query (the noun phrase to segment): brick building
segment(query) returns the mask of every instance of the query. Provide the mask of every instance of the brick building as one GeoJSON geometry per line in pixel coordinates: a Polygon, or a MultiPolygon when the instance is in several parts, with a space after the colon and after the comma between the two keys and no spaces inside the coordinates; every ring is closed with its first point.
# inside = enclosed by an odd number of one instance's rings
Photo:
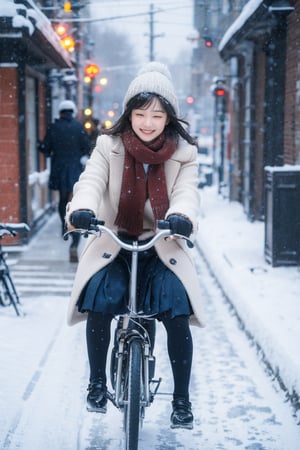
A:
{"type": "MultiPolygon", "coordinates": [[[[0,6],[0,154],[1,161],[0,170],[0,222],[17,222],[24,221],[29,224],[33,232],[38,228],[39,224],[46,212],[51,207],[52,201],[47,187],[48,175],[44,157],[37,152],[37,142],[44,137],[47,123],[52,120],[51,115],[51,104],[53,92],[49,85],[49,72],[59,70],[67,70],[72,68],[72,62],[68,53],[62,47],[59,40],[48,19],[35,4],[32,0],[12,1],[3,0],[0,6]]],[[[60,95],[65,96],[63,88],[60,95]]]]}
{"type": "Polygon", "coordinates": [[[226,31],[219,45],[219,52],[226,65],[226,76],[229,93],[229,122],[228,135],[230,143],[230,153],[225,156],[230,167],[229,189],[231,199],[241,201],[249,220],[264,220],[265,204],[264,170],[266,166],[282,166],[286,164],[300,164],[300,87],[299,83],[300,75],[299,69],[300,65],[300,0],[279,2],[272,0],[257,1],[249,0],[239,16],[226,31]]]}

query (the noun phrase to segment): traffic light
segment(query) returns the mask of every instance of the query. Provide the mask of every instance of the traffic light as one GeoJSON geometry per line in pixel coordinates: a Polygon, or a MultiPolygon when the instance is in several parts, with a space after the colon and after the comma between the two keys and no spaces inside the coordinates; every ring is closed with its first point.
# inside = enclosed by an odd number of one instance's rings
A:
{"type": "Polygon", "coordinates": [[[100,68],[97,64],[93,63],[90,63],[86,65],[84,70],[85,74],[85,76],[89,77],[90,79],[94,79],[96,75],[98,75],[100,72],[100,68]]]}
{"type": "Polygon", "coordinates": [[[203,37],[204,41],[205,47],[209,48],[213,47],[213,42],[211,38],[206,36],[207,37],[203,37]]]}
{"type": "Polygon", "coordinates": [[[211,86],[211,91],[214,96],[218,98],[226,97],[227,93],[227,88],[225,78],[220,76],[217,76],[213,78],[213,82],[211,86]]]}
{"type": "Polygon", "coordinates": [[[186,103],[189,105],[192,105],[193,104],[195,100],[193,96],[188,96],[186,99],[186,103]]]}
{"type": "Polygon", "coordinates": [[[215,86],[217,87],[214,90],[214,95],[217,97],[224,97],[226,94],[226,90],[222,87],[215,86]]]}
{"type": "Polygon", "coordinates": [[[227,109],[227,89],[225,85],[224,84],[223,80],[218,80],[213,86],[213,90],[212,90],[214,97],[215,95],[216,103],[216,112],[217,116],[220,121],[220,122],[224,122],[225,120],[227,109]]]}
{"type": "Polygon", "coordinates": [[[70,1],[64,1],[64,12],[68,12],[66,13],[72,12],[72,2],[70,1]]]}

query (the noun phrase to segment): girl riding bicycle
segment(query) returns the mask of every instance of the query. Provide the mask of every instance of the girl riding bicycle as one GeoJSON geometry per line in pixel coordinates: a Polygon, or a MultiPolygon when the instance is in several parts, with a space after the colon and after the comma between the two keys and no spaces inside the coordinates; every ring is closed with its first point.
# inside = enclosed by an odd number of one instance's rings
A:
{"type": "MultiPolygon", "coordinates": [[[[108,227],[117,232],[122,239],[145,241],[155,234],[156,220],[168,218],[173,233],[189,236],[197,232],[197,218],[199,211],[199,201],[197,183],[196,145],[186,129],[186,122],[178,118],[178,102],[168,69],[162,64],[153,62],[146,65],[131,83],[124,98],[124,111],[115,125],[99,137],[85,170],[74,187],[73,198],[67,207],[66,219],[69,231],[75,228],[87,229],[93,216],[103,219],[108,227]]],[[[138,276],[138,297],[140,309],[162,322],[167,332],[168,352],[174,380],[171,420],[171,428],[193,428],[193,417],[189,395],[189,386],[192,363],[193,346],[190,323],[203,327],[203,315],[201,305],[201,295],[196,272],[190,252],[183,240],[170,239],[158,241],[154,248],[139,255],[138,276]]],[[[113,316],[126,312],[126,296],[128,288],[129,255],[110,240],[106,234],[100,238],[90,238],[80,258],[67,317],[70,325],[87,318],[86,335],[90,372],[87,401],[87,410],[106,413],[107,396],[106,361],[110,338],[110,329],[113,316]]]]}

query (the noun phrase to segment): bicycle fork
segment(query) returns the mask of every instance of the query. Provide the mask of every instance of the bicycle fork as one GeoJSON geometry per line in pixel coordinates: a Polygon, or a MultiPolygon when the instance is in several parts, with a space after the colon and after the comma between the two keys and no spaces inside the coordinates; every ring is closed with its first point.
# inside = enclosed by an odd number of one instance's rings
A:
{"type": "MultiPolygon", "coordinates": [[[[128,364],[129,353],[131,350],[131,345],[133,340],[138,340],[141,347],[141,354],[142,374],[143,380],[141,380],[141,385],[143,388],[142,397],[143,401],[141,406],[148,406],[150,402],[149,375],[149,367],[150,345],[144,341],[144,339],[136,329],[126,329],[124,337],[119,338],[118,344],[117,367],[115,393],[113,403],[119,408],[123,408],[126,401],[124,398],[124,375],[128,373],[124,371],[124,365],[128,364]]],[[[112,400],[110,396],[108,397],[112,400]]]]}
{"type": "Polygon", "coordinates": [[[117,330],[118,335],[117,344],[118,342],[115,395],[108,393],[108,397],[116,407],[123,408],[125,404],[124,394],[123,390],[124,382],[124,364],[127,364],[132,341],[137,339],[140,343],[142,359],[141,357],[141,386],[143,390],[141,394],[142,401],[140,406],[143,408],[150,405],[160,385],[161,379],[157,380],[153,380],[155,359],[151,353],[151,345],[149,336],[145,337],[144,332],[148,334],[144,327],[140,325],[140,330],[136,325],[131,326],[139,316],[137,309],[137,300],[136,296],[138,255],[138,242],[133,242],[134,249],[132,252],[130,280],[129,283],[129,301],[128,303],[130,314],[123,317],[122,329],[117,330]],[[150,389],[150,381],[155,386],[154,393],[150,389]],[[152,368],[149,370],[150,364],[152,368]]]}

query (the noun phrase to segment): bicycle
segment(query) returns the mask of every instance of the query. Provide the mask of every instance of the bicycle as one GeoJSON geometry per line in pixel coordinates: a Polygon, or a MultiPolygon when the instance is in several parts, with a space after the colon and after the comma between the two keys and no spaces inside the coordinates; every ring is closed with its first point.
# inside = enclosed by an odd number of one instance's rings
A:
{"type": "Polygon", "coordinates": [[[149,249],[160,239],[172,236],[185,239],[189,247],[193,247],[193,243],[185,236],[172,234],[168,220],[160,220],[157,224],[158,231],[148,242],[140,244],[137,240],[131,243],[125,242],[121,239],[111,230],[105,226],[103,221],[94,218],[89,230],[76,229],[66,233],[66,238],[69,233],[76,231],[86,237],[90,234],[95,234],[100,237],[102,232],[106,232],[122,248],[132,253],[129,283],[128,308],[127,313],[116,317],[117,322],[115,330],[114,345],[112,349],[110,360],[110,379],[112,391],[107,390],[107,397],[117,408],[123,412],[123,428],[125,436],[125,450],[138,450],[139,431],[145,416],[145,411],[152,403],[161,383],[161,378],[154,379],[155,367],[155,358],[152,353],[151,338],[147,329],[146,321],[155,320],[152,316],[148,316],[137,310],[137,299],[136,295],[137,277],[138,253],[149,249]]]}
{"type": "Polygon", "coordinates": [[[18,305],[20,305],[20,299],[15,286],[12,278],[10,272],[9,266],[7,262],[7,254],[3,250],[2,246],[1,241],[5,235],[11,236],[15,236],[19,233],[31,230],[26,223],[0,223],[0,306],[6,307],[12,305],[18,317],[21,313],[18,305]]]}

